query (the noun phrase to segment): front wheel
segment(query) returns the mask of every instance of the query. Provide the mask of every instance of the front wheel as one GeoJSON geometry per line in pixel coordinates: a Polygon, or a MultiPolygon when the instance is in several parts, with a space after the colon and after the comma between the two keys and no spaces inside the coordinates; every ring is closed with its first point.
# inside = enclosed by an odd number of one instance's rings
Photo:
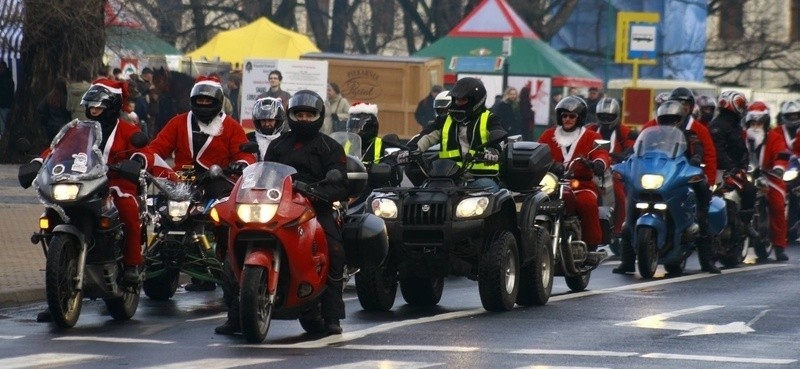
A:
{"type": "Polygon", "coordinates": [[[507,311],[512,309],[516,301],[519,289],[519,262],[516,238],[509,232],[503,231],[494,235],[480,260],[479,275],[479,293],[483,307],[489,311],[507,311]]]}
{"type": "Polygon", "coordinates": [[[574,276],[565,276],[565,281],[569,289],[574,292],[579,292],[583,291],[587,288],[590,281],[591,272],[587,272],[574,276]]]}
{"type": "Polygon", "coordinates": [[[355,274],[355,278],[356,290],[359,301],[363,309],[367,311],[389,311],[393,306],[395,300],[397,288],[397,273],[395,269],[385,264],[375,268],[364,268],[355,274]]]}
{"type": "Polygon", "coordinates": [[[551,294],[552,290],[554,272],[553,263],[553,256],[550,250],[550,242],[551,238],[547,229],[540,227],[537,232],[537,236],[535,239],[534,250],[536,250],[533,261],[526,265],[520,268],[519,287],[516,303],[523,306],[538,305],[543,305],[547,303],[551,294]]]}
{"type": "Polygon", "coordinates": [[[421,307],[427,307],[436,305],[440,301],[443,291],[444,277],[407,277],[400,281],[400,285],[401,293],[404,299],[409,305],[421,307]]]}
{"type": "Polygon", "coordinates": [[[139,291],[139,286],[133,287],[125,287],[122,298],[106,299],[104,301],[109,312],[114,320],[122,321],[131,319],[137,310],[140,296],[139,291]]]}
{"type": "Polygon", "coordinates": [[[260,343],[265,339],[271,323],[273,305],[269,300],[269,296],[267,292],[267,279],[266,270],[261,267],[257,267],[245,266],[242,274],[242,278],[240,296],[240,306],[241,326],[243,335],[248,342],[253,343],[260,343]]]}
{"type": "Polygon", "coordinates": [[[643,278],[652,278],[656,271],[658,264],[658,257],[656,243],[656,236],[653,229],[649,227],[641,227],[637,229],[637,243],[636,247],[637,251],[637,259],[639,271],[643,278]]]}
{"type": "Polygon", "coordinates": [[[168,300],[174,295],[179,285],[179,271],[176,269],[162,269],[157,276],[151,277],[146,276],[146,278],[143,283],[143,289],[145,293],[150,299],[157,300],[168,300]]]}
{"type": "Polygon", "coordinates": [[[74,237],[63,234],[58,234],[53,237],[48,249],[46,264],[46,294],[48,306],[53,322],[60,328],[70,328],[74,326],[79,318],[82,306],[83,293],[76,284],[79,266],[79,250],[80,246],[74,237]]]}

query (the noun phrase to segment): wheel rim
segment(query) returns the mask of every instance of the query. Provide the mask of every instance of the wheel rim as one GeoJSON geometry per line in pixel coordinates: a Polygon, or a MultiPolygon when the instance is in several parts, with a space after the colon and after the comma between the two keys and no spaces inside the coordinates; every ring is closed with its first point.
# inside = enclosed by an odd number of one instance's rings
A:
{"type": "Polygon", "coordinates": [[[59,285],[59,292],[61,295],[61,307],[65,317],[69,318],[70,316],[74,314],[81,302],[80,292],[75,289],[75,281],[72,279],[77,278],[77,259],[72,257],[71,253],[75,250],[69,244],[65,247],[71,251],[63,254],[66,260],[63,261],[66,267],[59,285]]]}
{"type": "Polygon", "coordinates": [[[507,249],[505,257],[505,265],[504,267],[505,271],[504,275],[505,279],[505,285],[506,291],[508,294],[512,294],[515,286],[516,276],[516,272],[515,267],[516,261],[512,252],[510,249],[507,249]]]}
{"type": "Polygon", "coordinates": [[[540,256],[541,264],[541,281],[544,286],[548,286],[550,283],[550,276],[549,259],[550,261],[549,251],[547,248],[543,248],[540,256]]]}
{"type": "MultiPolygon", "coordinates": [[[[262,283],[259,284],[258,297],[258,309],[257,313],[258,317],[259,331],[264,332],[267,328],[269,323],[269,319],[271,314],[271,305],[267,291],[266,278],[261,278],[262,283]]],[[[262,272],[262,277],[264,277],[263,270],[262,272]]]]}

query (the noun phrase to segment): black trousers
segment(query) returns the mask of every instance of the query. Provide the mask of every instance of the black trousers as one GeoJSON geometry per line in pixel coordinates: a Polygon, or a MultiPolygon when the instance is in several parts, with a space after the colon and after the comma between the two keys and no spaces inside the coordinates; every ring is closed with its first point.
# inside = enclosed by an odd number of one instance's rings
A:
{"type": "Polygon", "coordinates": [[[322,313],[323,319],[345,319],[345,306],[343,300],[343,282],[344,268],[346,256],[343,246],[341,230],[337,225],[331,211],[320,211],[317,208],[317,218],[326,233],[328,243],[329,259],[329,270],[326,288],[321,297],[322,313]]]}

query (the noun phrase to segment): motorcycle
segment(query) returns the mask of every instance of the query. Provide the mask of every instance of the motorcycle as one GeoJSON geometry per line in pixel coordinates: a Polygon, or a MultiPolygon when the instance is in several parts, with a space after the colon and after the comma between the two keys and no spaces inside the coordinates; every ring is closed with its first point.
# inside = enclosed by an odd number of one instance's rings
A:
{"type": "MultiPolygon", "coordinates": [[[[546,200],[539,204],[540,213],[536,218],[535,224],[542,232],[550,247],[550,252],[555,264],[555,275],[564,277],[567,285],[570,290],[578,292],[586,289],[590,281],[592,271],[604,260],[608,257],[607,251],[600,249],[593,251],[581,240],[581,227],[580,220],[571,203],[573,184],[572,172],[568,171],[560,177],[554,173],[548,172],[540,182],[541,189],[547,196],[546,200]]],[[[604,243],[610,244],[611,236],[613,201],[612,197],[610,206],[601,207],[600,215],[604,243]]],[[[592,151],[602,148],[607,148],[608,141],[596,140],[592,151]]],[[[588,162],[585,158],[580,157],[573,160],[588,162]]],[[[613,197],[613,183],[610,189],[613,197]]]]}
{"type": "MultiPolygon", "coordinates": [[[[485,188],[472,188],[464,186],[472,178],[469,169],[480,160],[479,152],[488,145],[503,141],[506,132],[490,132],[487,143],[476,149],[476,154],[466,156],[462,165],[451,159],[438,159],[428,162],[425,153],[413,151],[385,136],[384,142],[410,152],[408,164],[419,166],[425,178],[419,188],[389,187],[375,189],[367,202],[372,213],[383,218],[389,233],[390,247],[389,261],[371,277],[370,283],[382,286],[384,291],[395,291],[398,283],[403,297],[408,304],[416,306],[432,306],[438,303],[442,295],[445,275],[465,276],[478,282],[482,306],[489,311],[508,311],[517,303],[524,305],[541,305],[548,301],[552,287],[552,262],[546,244],[534,227],[537,205],[543,196],[535,185],[553,161],[547,146],[531,142],[514,142],[507,147],[501,169],[501,177],[507,179],[509,187],[493,192],[485,188]],[[517,203],[511,190],[526,192],[524,199],[517,203]]],[[[382,306],[383,311],[390,309],[394,299],[392,294],[391,303],[382,306]]]]}
{"type": "MultiPolygon", "coordinates": [[[[116,320],[129,320],[135,313],[138,306],[141,280],[133,286],[122,282],[124,267],[122,263],[125,230],[108,185],[108,171],[115,171],[126,179],[143,184],[139,162],[127,160],[110,167],[106,165],[99,146],[103,136],[98,122],[74,120],[63,127],[51,143],[51,152],[41,165],[34,163],[23,165],[19,173],[20,183],[24,186],[32,181],[40,200],[46,209],[39,221],[39,231],[32,235],[31,243],[41,244],[46,257],[45,288],[48,307],[53,322],[60,328],[72,328],[79,319],[84,298],[103,299],[110,315],[116,320]]],[[[146,142],[146,137],[136,135],[132,139],[133,146],[142,147],[146,142]]],[[[141,221],[146,223],[145,198],[139,198],[141,221]]],[[[142,227],[142,240],[146,240],[146,227],[142,227]]]]}
{"type": "MultiPolygon", "coordinates": [[[[792,156],[789,161],[786,172],[784,174],[783,179],[787,187],[787,211],[788,241],[792,242],[800,238],[800,176],[797,175],[800,173],[800,157],[792,156]]],[[[765,253],[764,259],[770,254],[765,253]]]]}
{"type": "MultiPolygon", "coordinates": [[[[231,280],[239,281],[241,328],[247,342],[262,342],[266,337],[272,319],[298,319],[303,329],[309,333],[321,333],[324,329],[319,300],[328,278],[328,246],[325,231],[317,220],[311,198],[329,202],[314,189],[319,183],[308,184],[291,179],[296,169],[289,166],[273,162],[259,162],[247,167],[235,185],[230,197],[214,206],[210,215],[215,222],[230,227],[226,259],[231,267],[225,268],[224,273],[232,273],[231,280]]],[[[355,216],[345,222],[343,210],[336,205],[337,222],[342,224],[347,264],[358,268],[370,268],[384,261],[388,244],[383,223],[375,216],[355,216]]],[[[343,181],[341,172],[333,170],[320,183],[343,181]]],[[[212,173],[219,173],[220,169],[212,167],[212,173]]]]}
{"type": "MultiPolygon", "coordinates": [[[[631,228],[630,239],[636,254],[639,271],[643,278],[652,278],[659,264],[663,264],[669,274],[679,274],[683,272],[687,259],[695,249],[694,241],[700,229],[695,221],[696,207],[696,199],[690,185],[692,181],[702,180],[704,173],[700,167],[690,165],[685,153],[688,149],[687,141],[682,131],[675,127],[659,126],[648,128],[642,132],[635,143],[633,155],[625,162],[613,166],[614,172],[619,173],[624,180],[628,194],[628,203],[633,203],[635,212],[629,216],[636,221],[631,228]]],[[[709,231],[712,236],[719,236],[727,224],[725,200],[717,196],[712,196],[708,217],[709,231]]],[[[631,248],[625,247],[621,252],[632,252],[631,248]]]]}

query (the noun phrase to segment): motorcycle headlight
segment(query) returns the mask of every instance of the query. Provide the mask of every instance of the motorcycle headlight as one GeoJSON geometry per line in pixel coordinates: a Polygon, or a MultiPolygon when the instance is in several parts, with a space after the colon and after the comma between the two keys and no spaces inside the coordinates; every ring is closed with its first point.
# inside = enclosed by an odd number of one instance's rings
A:
{"type": "Polygon", "coordinates": [[[68,200],[72,200],[76,199],[78,194],[80,190],[80,184],[56,184],[52,186],[53,199],[60,201],[68,200]]]}
{"type": "Polygon", "coordinates": [[[659,189],[663,185],[664,179],[663,175],[645,174],[640,178],[640,183],[643,189],[650,190],[654,190],[659,189]]]}
{"type": "Polygon", "coordinates": [[[398,213],[397,204],[393,200],[386,198],[377,198],[372,200],[371,205],[372,210],[375,215],[382,218],[387,219],[395,219],[398,213]]]}
{"type": "Polygon", "coordinates": [[[265,223],[271,220],[277,212],[278,204],[237,204],[235,209],[240,220],[246,223],[265,223]]]}
{"type": "Polygon", "coordinates": [[[794,170],[789,170],[784,173],[783,176],[783,181],[788,182],[795,180],[798,176],[798,170],[796,170],[792,169],[794,170]]]}
{"type": "Polygon", "coordinates": [[[472,197],[461,200],[458,204],[456,208],[456,218],[467,218],[482,215],[486,209],[489,203],[488,197],[472,197]]]}
{"type": "Polygon", "coordinates": [[[541,191],[549,195],[553,194],[557,188],[558,184],[558,177],[554,174],[549,172],[541,179],[539,186],[541,187],[541,191]]]}
{"type": "Polygon", "coordinates": [[[178,218],[182,217],[186,215],[191,201],[168,201],[168,215],[173,218],[178,218]]]}

